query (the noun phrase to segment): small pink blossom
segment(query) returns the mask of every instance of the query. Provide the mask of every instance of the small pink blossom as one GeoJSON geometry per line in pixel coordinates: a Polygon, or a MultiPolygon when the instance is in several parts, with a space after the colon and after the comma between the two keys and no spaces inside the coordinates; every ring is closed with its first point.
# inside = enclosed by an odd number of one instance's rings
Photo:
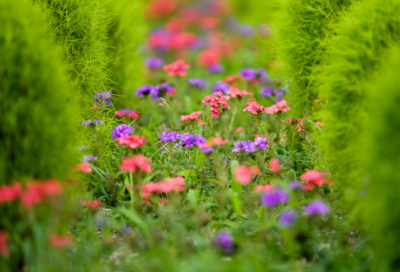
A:
{"type": "Polygon", "coordinates": [[[257,185],[254,189],[255,192],[264,192],[271,191],[273,189],[273,185],[271,184],[263,184],[261,185],[257,185]]]}
{"type": "Polygon", "coordinates": [[[318,125],[323,126],[323,123],[319,121],[316,121],[315,124],[318,125]]]}
{"type": "Polygon", "coordinates": [[[273,114],[281,111],[284,112],[286,112],[292,108],[288,107],[287,102],[284,100],[283,100],[279,102],[278,103],[267,108],[265,108],[265,112],[269,114],[273,114]]]}
{"type": "Polygon", "coordinates": [[[182,115],[181,117],[181,121],[184,121],[197,120],[199,116],[200,116],[202,112],[201,111],[197,111],[195,112],[190,113],[192,114],[186,115],[182,115]]]}
{"type": "Polygon", "coordinates": [[[238,88],[234,87],[230,87],[228,93],[230,96],[234,98],[237,97],[240,99],[243,96],[253,96],[253,94],[248,92],[244,90],[240,91],[238,88]]]}
{"type": "Polygon", "coordinates": [[[169,76],[180,76],[182,77],[186,75],[186,70],[191,66],[187,64],[186,64],[184,60],[178,60],[173,63],[164,66],[163,69],[167,72],[169,76]]]}
{"type": "Polygon", "coordinates": [[[122,163],[119,169],[122,171],[131,172],[137,172],[135,171],[139,170],[142,172],[152,172],[151,161],[148,159],[142,154],[138,155],[136,155],[130,158],[124,157],[122,161],[122,163]]]}
{"type": "Polygon", "coordinates": [[[259,174],[260,174],[260,169],[257,167],[248,166],[242,165],[240,165],[236,167],[234,171],[235,177],[238,182],[245,185],[250,183],[253,177],[259,174]]]}
{"type": "Polygon", "coordinates": [[[272,159],[271,159],[269,163],[269,167],[273,172],[277,173],[281,171],[279,159],[278,158],[274,158],[272,159]]]}
{"type": "Polygon", "coordinates": [[[204,104],[210,104],[211,106],[211,116],[215,118],[217,118],[219,117],[219,113],[220,105],[222,106],[222,109],[226,109],[224,108],[230,109],[230,108],[226,101],[230,99],[230,96],[224,96],[222,92],[216,92],[212,95],[205,96],[205,99],[201,102],[204,104]]]}
{"type": "Polygon", "coordinates": [[[260,112],[265,111],[265,107],[262,106],[255,101],[255,99],[249,99],[247,102],[247,106],[244,110],[243,108],[244,113],[246,111],[248,111],[255,115],[259,113],[260,112]]]}

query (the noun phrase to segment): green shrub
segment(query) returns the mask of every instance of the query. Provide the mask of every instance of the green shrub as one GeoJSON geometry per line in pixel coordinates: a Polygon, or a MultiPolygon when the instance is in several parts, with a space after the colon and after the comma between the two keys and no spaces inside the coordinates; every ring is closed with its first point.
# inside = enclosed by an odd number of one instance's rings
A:
{"type": "Polygon", "coordinates": [[[400,175],[398,169],[400,162],[400,115],[398,109],[400,102],[400,79],[398,75],[400,70],[400,48],[398,48],[385,59],[390,61],[380,73],[376,76],[377,80],[367,88],[370,94],[368,98],[371,103],[371,115],[368,122],[369,124],[364,131],[363,151],[360,153],[364,163],[363,172],[369,174],[366,189],[366,197],[363,202],[365,220],[367,223],[367,228],[370,232],[374,247],[374,255],[376,267],[372,271],[396,271],[400,269],[400,253],[396,249],[400,241],[400,233],[397,228],[400,222],[400,216],[398,212],[400,205],[398,194],[400,190],[400,175]]]}
{"type": "Polygon", "coordinates": [[[333,24],[338,21],[338,16],[351,4],[352,0],[287,0],[282,2],[282,6],[273,27],[277,29],[277,46],[278,52],[284,63],[284,72],[287,77],[292,79],[290,86],[290,96],[288,100],[289,104],[297,114],[312,110],[314,100],[320,98],[316,85],[316,78],[319,74],[326,50],[324,42],[325,37],[330,37],[333,33],[333,24]]]}
{"type": "Polygon", "coordinates": [[[71,101],[71,90],[67,80],[65,68],[59,57],[59,53],[44,40],[43,34],[46,30],[46,24],[38,10],[34,9],[30,3],[16,5],[13,0],[0,1],[0,4],[0,74],[0,183],[9,183],[16,179],[62,177],[73,161],[73,145],[75,141],[75,126],[77,122],[76,109],[71,101]]]}
{"type": "Polygon", "coordinates": [[[142,75],[143,67],[143,58],[141,54],[141,47],[145,38],[146,29],[146,25],[144,21],[144,0],[135,1],[125,0],[113,0],[108,2],[108,8],[112,16],[112,23],[109,32],[109,53],[111,61],[111,65],[110,69],[112,72],[113,89],[117,89],[117,93],[125,94],[130,93],[137,88],[145,83],[142,75]]]}
{"type": "MultiPolygon", "coordinates": [[[[364,135],[359,131],[365,119],[363,113],[368,110],[368,105],[365,100],[368,80],[375,71],[379,70],[382,63],[387,61],[386,55],[388,48],[400,41],[400,2],[396,0],[369,0],[361,2],[343,15],[341,20],[335,27],[337,35],[329,40],[327,63],[323,70],[320,80],[322,84],[320,90],[328,99],[326,107],[322,113],[325,126],[322,140],[323,148],[335,180],[340,188],[345,190],[352,187],[347,186],[354,178],[353,174],[357,175],[355,170],[357,163],[355,157],[360,151],[359,141],[364,135]]],[[[369,126],[374,125],[368,122],[369,126]]]]}

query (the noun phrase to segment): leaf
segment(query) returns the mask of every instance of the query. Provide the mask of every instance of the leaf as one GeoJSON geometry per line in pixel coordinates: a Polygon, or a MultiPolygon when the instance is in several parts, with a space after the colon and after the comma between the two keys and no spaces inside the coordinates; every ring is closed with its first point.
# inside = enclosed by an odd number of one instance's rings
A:
{"type": "Polygon", "coordinates": [[[206,154],[202,152],[198,157],[197,155],[196,164],[198,170],[199,170],[203,168],[206,157],[206,154]]]}

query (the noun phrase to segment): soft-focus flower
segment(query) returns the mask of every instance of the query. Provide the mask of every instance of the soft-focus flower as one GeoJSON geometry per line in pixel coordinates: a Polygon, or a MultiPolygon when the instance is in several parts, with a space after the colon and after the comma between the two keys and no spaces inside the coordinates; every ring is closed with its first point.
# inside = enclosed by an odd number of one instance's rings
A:
{"type": "Polygon", "coordinates": [[[49,196],[53,197],[61,194],[62,190],[61,186],[59,182],[55,180],[50,180],[43,182],[31,181],[26,184],[26,189],[22,192],[21,197],[21,202],[25,208],[30,209],[43,201],[45,197],[49,196]]]}
{"type": "Polygon", "coordinates": [[[234,87],[230,87],[228,93],[226,93],[230,95],[230,96],[235,98],[236,96],[240,99],[243,96],[253,96],[253,94],[248,92],[244,90],[240,91],[240,90],[234,87]]]}
{"type": "Polygon", "coordinates": [[[291,188],[293,190],[301,190],[302,188],[302,184],[300,182],[296,181],[290,181],[289,184],[289,188],[291,188]]]}
{"type": "Polygon", "coordinates": [[[222,65],[218,63],[213,63],[215,64],[211,64],[207,66],[208,71],[211,73],[221,73],[223,70],[224,69],[222,65]]]}
{"type": "Polygon", "coordinates": [[[286,192],[282,187],[276,187],[272,190],[264,193],[261,197],[261,204],[268,207],[271,206],[276,206],[280,205],[285,204],[289,201],[289,196],[286,192]]]}
{"type": "Polygon", "coordinates": [[[199,146],[202,150],[202,151],[206,153],[209,153],[214,150],[213,149],[212,147],[215,145],[222,145],[228,142],[228,140],[224,140],[220,137],[215,137],[204,143],[200,143],[199,146]]]}
{"type": "Polygon", "coordinates": [[[72,240],[70,235],[52,235],[49,237],[49,241],[52,246],[56,248],[62,248],[72,244],[72,240]]]}
{"type": "Polygon", "coordinates": [[[266,87],[260,90],[260,97],[273,96],[273,92],[271,88],[270,87],[266,87]]]}
{"type": "Polygon", "coordinates": [[[269,167],[272,171],[276,173],[280,172],[281,168],[280,170],[280,163],[278,158],[272,158],[269,163],[269,167]]]}
{"type": "Polygon", "coordinates": [[[82,122],[81,125],[90,125],[94,122],[92,120],[89,120],[82,122]]]}
{"type": "Polygon", "coordinates": [[[4,185],[0,186],[0,204],[7,202],[13,201],[19,198],[21,194],[21,184],[18,182],[13,182],[13,184],[9,185],[4,185]]]}
{"type": "Polygon", "coordinates": [[[93,121],[98,124],[103,124],[103,121],[96,119],[93,120],[93,121]]]}
{"type": "MultiPolygon", "coordinates": [[[[151,91],[152,98],[154,99],[154,100],[159,98],[164,97],[170,93],[176,90],[174,90],[174,89],[169,83],[165,82],[154,87],[151,91]]],[[[176,92],[175,93],[176,95],[176,92]]]]}
{"type": "Polygon", "coordinates": [[[321,121],[316,121],[315,124],[318,125],[323,126],[323,123],[319,122],[321,121]]]}
{"type": "Polygon", "coordinates": [[[323,174],[320,172],[316,170],[307,170],[305,173],[300,176],[300,180],[305,181],[306,183],[303,187],[303,189],[307,190],[311,190],[315,187],[313,186],[321,186],[325,183],[324,181],[323,174]]]}
{"type": "Polygon", "coordinates": [[[244,113],[246,111],[252,112],[251,113],[256,115],[257,114],[265,110],[265,107],[262,106],[255,101],[255,99],[249,99],[247,102],[247,107],[243,109],[244,113]]]}
{"type": "Polygon", "coordinates": [[[243,132],[242,131],[242,129],[243,128],[240,127],[236,128],[236,132],[239,133],[243,132]]]}
{"type": "Polygon", "coordinates": [[[202,112],[201,111],[198,111],[194,112],[188,115],[182,115],[181,117],[181,121],[184,121],[197,120],[199,116],[200,116],[202,112]]]}
{"type": "Polygon", "coordinates": [[[153,17],[164,16],[169,14],[173,12],[177,8],[177,4],[175,1],[167,0],[153,0],[148,4],[147,9],[147,13],[148,15],[153,17]]]}
{"type": "Polygon", "coordinates": [[[238,26],[238,33],[242,36],[246,37],[250,37],[254,36],[255,32],[253,28],[252,27],[248,25],[243,25],[243,24],[238,26]]]}
{"type": "Polygon", "coordinates": [[[306,214],[311,215],[324,214],[328,214],[330,209],[329,208],[322,200],[315,200],[305,205],[304,210],[306,214]]]}
{"type": "Polygon", "coordinates": [[[234,149],[231,151],[236,152],[242,151],[249,152],[256,152],[257,150],[255,145],[254,142],[253,142],[249,140],[244,140],[246,141],[242,141],[236,142],[234,144],[234,149]]]}
{"type": "Polygon", "coordinates": [[[0,256],[8,256],[10,253],[10,251],[8,243],[8,234],[4,231],[0,231],[0,256]]]}
{"type": "Polygon", "coordinates": [[[182,191],[185,189],[184,184],[185,186],[185,181],[183,177],[176,177],[174,178],[169,178],[163,181],[158,183],[150,182],[143,185],[141,191],[142,189],[141,194],[143,197],[147,197],[151,195],[153,193],[159,193],[157,194],[168,193],[174,191],[182,191]]]}
{"type": "Polygon", "coordinates": [[[287,103],[284,99],[276,104],[269,107],[265,108],[265,112],[269,114],[273,114],[281,111],[286,112],[292,108],[288,107],[287,103]]]}
{"type": "Polygon", "coordinates": [[[181,134],[180,136],[179,132],[169,131],[165,131],[159,135],[161,138],[163,142],[172,142],[177,140],[181,138],[181,134]]]}
{"type": "Polygon", "coordinates": [[[79,163],[75,166],[75,170],[79,172],[83,172],[90,173],[93,171],[91,167],[89,162],[81,162],[83,163],[79,163]]]}
{"type": "Polygon", "coordinates": [[[321,102],[325,99],[317,99],[315,100],[313,101],[315,102],[321,102]]]}
{"type": "Polygon", "coordinates": [[[137,148],[138,147],[143,146],[146,142],[147,141],[145,137],[143,136],[135,135],[137,136],[131,136],[129,135],[121,138],[117,138],[118,144],[121,145],[125,145],[133,149],[137,148]]]}
{"type": "Polygon", "coordinates": [[[101,109],[101,106],[97,105],[98,104],[93,104],[92,108],[95,109],[101,109]]]}
{"type": "Polygon", "coordinates": [[[98,200],[86,201],[82,200],[80,203],[84,206],[92,208],[92,209],[97,208],[97,207],[102,205],[102,202],[98,200]]]}
{"type": "Polygon", "coordinates": [[[163,69],[167,72],[169,76],[180,76],[182,77],[186,75],[186,70],[191,66],[187,64],[186,64],[184,60],[178,60],[173,63],[164,66],[163,69]]]}
{"type": "Polygon", "coordinates": [[[228,100],[231,98],[228,96],[224,96],[222,92],[217,92],[212,95],[206,96],[205,95],[205,99],[201,102],[204,104],[210,104],[211,106],[211,116],[215,118],[218,118],[219,116],[219,112],[220,106],[221,104],[223,111],[225,108],[230,109],[229,105],[227,104],[226,100],[228,100]]]}
{"type": "Polygon", "coordinates": [[[155,57],[150,57],[145,60],[145,65],[150,69],[157,69],[161,68],[164,64],[164,61],[162,59],[155,57]]]}
{"type": "Polygon", "coordinates": [[[205,66],[209,66],[219,62],[219,54],[213,50],[206,50],[202,52],[201,52],[198,59],[200,65],[205,66]]]}
{"type": "Polygon", "coordinates": [[[268,140],[262,137],[257,137],[254,142],[255,147],[259,150],[265,150],[268,146],[268,140]]]}
{"type": "Polygon", "coordinates": [[[260,169],[257,167],[248,166],[242,165],[240,165],[236,167],[234,171],[236,180],[240,183],[245,185],[250,183],[254,176],[260,174],[260,169]]]}
{"type": "Polygon", "coordinates": [[[112,131],[111,129],[112,135],[112,139],[114,140],[118,138],[122,138],[126,136],[131,135],[131,134],[134,130],[134,128],[132,128],[128,125],[124,124],[119,124],[121,125],[117,125],[112,131]]]}
{"type": "Polygon", "coordinates": [[[225,93],[223,94],[227,94],[229,90],[229,84],[226,83],[221,81],[217,81],[213,87],[212,90],[213,93],[220,92],[225,93]]]}
{"type": "Polygon", "coordinates": [[[192,86],[196,87],[199,90],[204,89],[204,88],[206,84],[204,80],[200,79],[189,79],[188,82],[189,85],[192,86]]]}
{"type": "Polygon", "coordinates": [[[278,219],[280,224],[284,227],[290,227],[293,223],[298,217],[298,213],[294,210],[288,210],[284,211],[280,214],[279,219],[278,219]]]}
{"type": "Polygon", "coordinates": [[[241,76],[246,80],[255,82],[255,81],[264,83],[268,77],[268,75],[264,69],[259,69],[245,68],[240,71],[241,76]]]}
{"type": "Polygon", "coordinates": [[[179,144],[182,146],[187,147],[192,147],[192,146],[207,142],[203,136],[194,134],[186,133],[181,135],[181,140],[179,144]]]}
{"type": "Polygon", "coordinates": [[[233,254],[235,250],[235,247],[233,239],[230,233],[226,232],[219,232],[214,239],[214,243],[219,249],[223,251],[227,254],[233,254]]]}
{"type": "Polygon", "coordinates": [[[132,229],[129,225],[125,224],[122,226],[122,233],[124,233],[126,235],[130,235],[132,233],[132,229]]]}
{"type": "Polygon", "coordinates": [[[135,95],[137,96],[141,95],[145,95],[146,96],[150,94],[154,88],[154,86],[150,85],[144,85],[142,86],[138,89],[137,90],[135,95]]]}
{"type": "Polygon", "coordinates": [[[273,189],[273,185],[271,184],[260,184],[262,185],[257,185],[254,189],[255,192],[267,192],[272,190],[273,189]]]}
{"type": "Polygon", "coordinates": [[[140,170],[142,172],[150,172],[152,171],[151,162],[150,160],[146,158],[143,154],[139,154],[141,155],[136,155],[130,158],[126,157],[122,158],[122,163],[119,169],[122,171],[131,172],[136,172],[136,170],[140,170]]]}
{"type": "Polygon", "coordinates": [[[115,111],[114,114],[118,116],[128,116],[132,118],[132,119],[136,119],[140,116],[137,114],[141,112],[131,110],[129,109],[123,109],[121,110],[115,111]]]}
{"type": "Polygon", "coordinates": [[[104,91],[104,90],[94,95],[94,101],[99,104],[110,105],[111,105],[112,93],[109,91],[104,91]]]}

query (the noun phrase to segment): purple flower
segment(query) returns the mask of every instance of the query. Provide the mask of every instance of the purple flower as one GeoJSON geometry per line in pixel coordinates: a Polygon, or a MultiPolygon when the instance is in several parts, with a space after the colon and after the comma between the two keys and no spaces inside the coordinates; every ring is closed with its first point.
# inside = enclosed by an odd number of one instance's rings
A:
{"type": "Polygon", "coordinates": [[[89,120],[82,122],[81,125],[92,125],[93,121],[92,120],[89,120]]]}
{"type": "Polygon", "coordinates": [[[302,184],[300,182],[296,181],[290,181],[289,183],[289,187],[293,190],[301,190],[302,188],[302,184]]]}
{"type": "Polygon", "coordinates": [[[158,85],[153,88],[151,92],[152,97],[154,100],[159,98],[161,97],[165,97],[167,93],[175,89],[168,84],[170,83],[165,82],[163,83],[158,85]]]}
{"type": "Polygon", "coordinates": [[[103,122],[103,121],[96,119],[93,120],[93,121],[98,124],[102,124],[103,122]]]}
{"type": "Polygon", "coordinates": [[[145,95],[145,96],[149,95],[152,91],[154,87],[155,86],[149,85],[144,85],[142,86],[138,89],[137,90],[135,95],[137,96],[141,95],[145,95]]]}
{"type": "Polygon", "coordinates": [[[157,69],[161,68],[164,64],[164,61],[162,59],[155,57],[150,57],[145,60],[145,65],[150,69],[157,69]]]}
{"type": "Polygon", "coordinates": [[[260,137],[259,137],[254,141],[254,145],[258,148],[257,149],[261,150],[265,150],[267,148],[268,144],[268,140],[264,138],[260,137]]]}
{"type": "Polygon", "coordinates": [[[210,65],[207,68],[210,73],[221,73],[223,70],[224,69],[222,65],[218,63],[214,63],[210,65]]]}
{"type": "Polygon", "coordinates": [[[94,95],[94,100],[96,103],[100,103],[103,102],[105,106],[106,105],[111,105],[112,93],[109,91],[104,91],[104,90],[94,95]]]}
{"type": "Polygon", "coordinates": [[[181,136],[181,138],[180,145],[184,145],[186,147],[191,147],[195,145],[199,145],[201,143],[205,143],[206,141],[204,137],[200,135],[196,135],[188,133],[186,133],[181,136]]]}
{"type": "Polygon", "coordinates": [[[281,187],[277,187],[272,190],[264,193],[261,197],[261,204],[264,206],[276,206],[287,203],[289,201],[289,197],[285,190],[281,187]]]}
{"type": "Polygon", "coordinates": [[[222,92],[225,94],[229,91],[229,86],[230,88],[229,84],[226,83],[221,81],[217,81],[213,87],[212,90],[213,93],[221,91],[222,92]]]}
{"type": "Polygon", "coordinates": [[[131,128],[129,125],[123,124],[119,125],[117,125],[112,131],[111,129],[112,135],[112,139],[114,140],[117,138],[122,138],[126,136],[131,135],[131,134],[134,130],[134,128],[131,128]]]}
{"type": "Polygon", "coordinates": [[[181,134],[180,136],[179,132],[169,131],[165,131],[159,135],[162,139],[163,142],[172,142],[177,140],[181,138],[181,134]]]}
{"type": "Polygon", "coordinates": [[[207,154],[211,153],[214,149],[213,147],[203,147],[205,148],[201,148],[202,152],[207,153],[207,154]]]}
{"type": "Polygon", "coordinates": [[[217,247],[223,251],[228,254],[233,254],[235,249],[235,247],[233,239],[230,233],[226,232],[219,232],[214,239],[214,243],[217,247]]]}
{"type": "Polygon", "coordinates": [[[268,78],[268,75],[264,69],[257,69],[249,68],[245,68],[240,71],[240,73],[245,80],[250,81],[257,80],[261,83],[265,83],[267,78],[268,78]]]}
{"type": "Polygon", "coordinates": [[[273,91],[272,90],[270,87],[266,87],[260,90],[260,97],[272,96],[273,95],[273,91]]]}
{"type": "Polygon", "coordinates": [[[251,26],[245,25],[240,25],[239,24],[238,29],[239,34],[245,37],[250,37],[254,36],[255,32],[253,28],[251,26]]]}
{"type": "Polygon", "coordinates": [[[247,140],[243,141],[241,141],[234,143],[234,149],[231,151],[236,152],[238,152],[242,150],[242,151],[249,152],[254,152],[256,151],[256,147],[254,143],[254,142],[247,140]]]}
{"type": "Polygon", "coordinates": [[[330,209],[329,208],[322,200],[316,200],[307,204],[304,209],[306,213],[306,214],[310,215],[323,214],[328,214],[330,209]]]}
{"type": "Polygon", "coordinates": [[[125,224],[122,226],[122,232],[126,235],[127,235],[131,234],[132,230],[132,229],[129,225],[125,224]]]}
{"type": "Polygon", "coordinates": [[[278,220],[280,224],[284,227],[288,227],[292,225],[292,224],[298,217],[298,213],[294,210],[286,210],[281,213],[278,220]]]}
{"type": "Polygon", "coordinates": [[[83,156],[82,162],[83,160],[83,162],[87,162],[91,160],[97,161],[98,158],[94,156],[90,155],[86,155],[88,156],[83,156]]]}
{"type": "Polygon", "coordinates": [[[200,79],[189,79],[188,82],[188,84],[195,87],[200,90],[201,88],[202,90],[205,86],[205,81],[200,79]]]}

